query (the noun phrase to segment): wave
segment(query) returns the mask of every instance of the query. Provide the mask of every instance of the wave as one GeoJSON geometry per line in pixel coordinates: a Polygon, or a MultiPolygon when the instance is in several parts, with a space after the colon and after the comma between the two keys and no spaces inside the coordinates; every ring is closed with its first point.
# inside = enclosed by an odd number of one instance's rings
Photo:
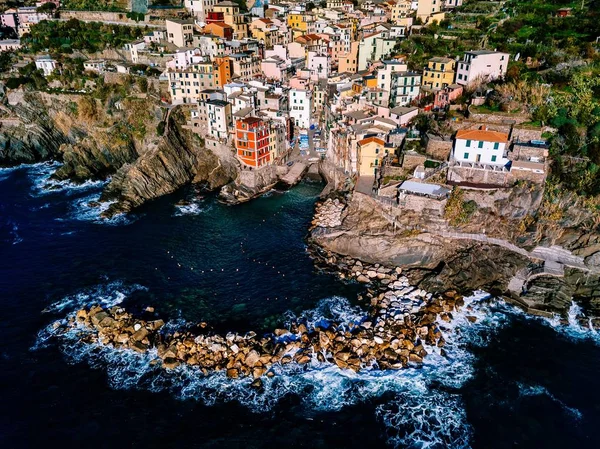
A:
{"type": "Polygon", "coordinates": [[[112,226],[129,225],[136,221],[136,218],[127,214],[118,214],[110,218],[105,218],[101,216],[116,201],[106,201],[102,202],[98,201],[99,197],[99,193],[95,193],[88,196],[80,198],[73,202],[71,213],[69,215],[69,219],[80,221],[92,222],[92,223],[112,226]]]}
{"type": "Polygon", "coordinates": [[[100,284],[83,290],[73,295],[70,295],[63,298],[47,307],[43,312],[46,313],[73,312],[86,306],[97,304],[103,307],[111,307],[119,304],[131,294],[135,291],[143,290],[147,290],[147,288],[138,284],[126,285],[121,281],[114,281],[107,284],[100,284]]]}
{"type": "Polygon", "coordinates": [[[519,392],[522,397],[533,396],[540,396],[545,395],[554,402],[558,404],[562,408],[576,420],[581,420],[583,414],[577,409],[573,407],[570,407],[550,393],[545,387],[538,385],[534,386],[530,386],[523,384],[518,384],[519,392]]]}
{"type": "MultiPolygon", "coordinates": [[[[143,290],[147,290],[147,288],[138,284],[127,285],[120,281],[115,281],[105,284],[99,284],[82,290],[72,295],[66,296],[51,304],[42,311],[43,313],[56,314],[66,312],[68,313],[67,317],[59,321],[64,322],[78,310],[84,307],[88,307],[95,304],[105,307],[111,307],[120,304],[133,292],[143,290]]],[[[34,346],[30,349],[35,350],[46,346],[49,340],[55,336],[56,332],[54,322],[38,333],[34,346]]]]}
{"type": "Polygon", "coordinates": [[[190,215],[194,216],[202,214],[207,212],[211,210],[214,204],[208,202],[203,198],[196,198],[191,201],[185,204],[175,204],[175,211],[173,215],[175,217],[190,215]]]}
{"type": "Polygon", "coordinates": [[[77,183],[67,180],[57,180],[51,179],[52,174],[63,164],[57,162],[48,162],[30,166],[28,175],[33,184],[32,188],[34,196],[42,196],[59,192],[69,195],[84,191],[91,189],[101,189],[109,180],[89,180],[82,183],[77,183]]]}
{"type": "MultiPolygon", "coordinates": [[[[86,362],[93,367],[101,367],[106,370],[111,387],[117,389],[140,389],[154,392],[169,391],[177,398],[198,400],[208,405],[225,402],[237,402],[257,413],[272,410],[285,396],[296,395],[303,397],[305,413],[340,410],[347,406],[359,404],[373,404],[391,394],[391,399],[376,407],[375,412],[386,429],[390,443],[396,446],[423,447],[468,447],[471,432],[458,390],[473,374],[474,357],[468,349],[468,345],[485,343],[487,339],[479,334],[489,332],[507,323],[507,314],[494,312],[489,295],[480,292],[466,299],[462,311],[454,313],[452,321],[438,323],[446,340],[445,357],[437,347],[426,347],[429,353],[422,367],[395,371],[368,369],[356,373],[350,370],[343,370],[328,362],[320,362],[314,353],[311,362],[306,365],[291,364],[273,366],[275,376],[271,378],[263,376],[261,389],[251,387],[252,378],[229,379],[222,371],[204,375],[198,367],[183,365],[171,370],[161,369],[158,356],[154,350],[141,355],[133,350],[80,342],[84,329],[74,328],[59,337],[60,347],[70,363],[86,362]]],[[[359,323],[367,317],[360,308],[351,306],[346,298],[332,297],[323,300],[313,309],[304,312],[297,317],[289,313],[287,319],[297,319],[317,325],[324,320],[334,320],[344,323],[359,323]]],[[[65,298],[49,307],[50,311],[70,310],[96,302],[107,304],[119,304],[128,294],[121,283],[112,283],[95,290],[91,289],[65,298]]],[[[53,333],[53,324],[37,337],[43,345],[53,333]]],[[[166,325],[172,330],[187,325],[179,319],[166,325]]]]}
{"type": "Polygon", "coordinates": [[[600,345],[600,332],[594,328],[591,318],[586,316],[581,307],[575,301],[571,301],[571,304],[567,316],[566,322],[560,315],[556,314],[551,318],[528,315],[523,312],[522,313],[527,319],[534,320],[551,327],[560,334],[574,341],[581,340],[591,341],[600,345]]]}

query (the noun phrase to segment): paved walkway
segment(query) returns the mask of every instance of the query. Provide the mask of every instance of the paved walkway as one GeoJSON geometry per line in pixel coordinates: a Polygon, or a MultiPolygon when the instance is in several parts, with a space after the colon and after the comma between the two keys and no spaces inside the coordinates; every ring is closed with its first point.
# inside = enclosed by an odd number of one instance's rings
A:
{"type": "Polygon", "coordinates": [[[290,169],[287,174],[281,177],[281,181],[291,186],[296,184],[300,180],[307,168],[307,165],[301,162],[295,162],[290,169]]]}

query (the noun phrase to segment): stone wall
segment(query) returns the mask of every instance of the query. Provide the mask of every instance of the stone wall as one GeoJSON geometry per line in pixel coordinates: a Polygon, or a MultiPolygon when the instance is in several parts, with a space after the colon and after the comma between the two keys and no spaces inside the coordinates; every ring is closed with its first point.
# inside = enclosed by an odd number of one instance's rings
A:
{"type": "Polygon", "coordinates": [[[449,159],[452,149],[453,145],[453,141],[450,137],[444,138],[437,136],[428,134],[427,137],[426,149],[426,153],[432,158],[436,160],[445,161],[449,159]]]}
{"type": "MultiPolygon", "coordinates": [[[[521,180],[530,181],[539,184],[544,184],[546,177],[546,173],[535,173],[531,171],[521,170],[511,170],[510,174],[513,182],[521,180]]],[[[547,167],[546,170],[547,173],[547,167]]]]}
{"type": "Polygon", "coordinates": [[[243,185],[251,189],[261,189],[269,185],[274,184],[277,180],[277,167],[272,165],[253,170],[243,170],[240,172],[238,182],[243,185]]]}
{"type": "Polygon", "coordinates": [[[177,17],[177,10],[170,9],[168,10],[154,10],[150,13],[145,15],[144,21],[137,22],[127,17],[125,12],[97,11],[87,11],[61,10],[59,14],[61,19],[64,20],[75,19],[83,21],[114,22],[135,26],[156,25],[160,25],[164,26],[164,18],[171,17],[177,17]]]}
{"type": "Polygon", "coordinates": [[[402,215],[403,209],[408,209],[412,211],[430,216],[444,217],[444,211],[447,200],[438,200],[422,196],[406,194],[401,194],[399,197],[399,208],[393,208],[396,216],[402,215]]]}
{"type": "Polygon", "coordinates": [[[418,165],[423,165],[428,158],[424,155],[412,153],[405,153],[403,156],[402,168],[406,170],[414,170],[418,165]]]}
{"type": "Polygon", "coordinates": [[[477,169],[454,166],[448,168],[447,180],[451,184],[459,184],[464,183],[476,185],[507,186],[513,182],[509,172],[497,172],[489,170],[477,169]]]}
{"type": "Polygon", "coordinates": [[[512,132],[511,136],[514,141],[518,140],[526,142],[533,140],[542,140],[542,134],[545,130],[542,128],[532,127],[514,126],[512,132]]]}
{"type": "Polygon", "coordinates": [[[530,121],[530,117],[529,114],[515,113],[504,113],[500,112],[490,113],[485,113],[475,112],[473,107],[469,107],[469,119],[473,121],[477,121],[485,123],[506,124],[519,124],[524,123],[530,121]]]}

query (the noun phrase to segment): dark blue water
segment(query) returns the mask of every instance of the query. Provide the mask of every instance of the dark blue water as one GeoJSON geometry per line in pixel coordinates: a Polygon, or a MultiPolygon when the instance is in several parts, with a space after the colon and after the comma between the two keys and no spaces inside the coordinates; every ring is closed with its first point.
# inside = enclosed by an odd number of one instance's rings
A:
{"type": "Polygon", "coordinates": [[[39,165],[0,173],[0,448],[59,447],[261,447],[278,444],[288,447],[448,447],[500,448],[511,447],[600,447],[600,438],[595,431],[600,422],[600,391],[595,384],[600,374],[600,350],[593,334],[579,328],[562,329],[518,313],[503,304],[472,303],[480,319],[475,325],[459,317],[448,331],[450,360],[432,354],[423,369],[394,373],[344,373],[331,366],[315,366],[307,371],[284,371],[257,394],[244,380],[233,381],[217,375],[204,379],[191,370],[166,373],[134,354],[83,347],[65,341],[43,340],[44,328],[79,307],[97,302],[119,303],[135,313],[154,305],[156,313],[175,327],[204,320],[218,331],[266,330],[283,324],[291,314],[349,316],[364,313],[354,301],[360,288],[315,271],[303,242],[321,184],[304,184],[233,208],[218,204],[213,196],[191,189],[151,203],[131,217],[105,224],[87,203],[98,196],[101,184],[77,188],[55,185],[52,191],[42,189],[52,168],[39,165]],[[182,198],[192,201],[185,207],[174,206],[182,198]]]}

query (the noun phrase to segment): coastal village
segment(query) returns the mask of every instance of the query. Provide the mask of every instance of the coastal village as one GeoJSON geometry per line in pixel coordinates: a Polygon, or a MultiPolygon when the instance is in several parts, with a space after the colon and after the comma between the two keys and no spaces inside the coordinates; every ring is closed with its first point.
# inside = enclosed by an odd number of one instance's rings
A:
{"type": "MultiPolygon", "coordinates": [[[[527,125],[528,117],[522,114],[482,114],[475,109],[485,102],[486,83],[504,79],[513,54],[473,47],[458,57],[431,57],[419,71],[411,67],[397,44],[412,33],[422,33],[431,23],[436,25],[463,2],[419,1],[367,1],[357,6],[352,1],[254,3],[241,7],[239,3],[191,0],[178,7],[159,9],[144,4],[134,22],[129,15],[110,12],[65,10],[58,1],[41,1],[34,6],[6,9],[2,15],[2,25],[21,38],[33,25],[46,20],[96,20],[146,28],[142,38],[111,52],[119,58],[83,59],[84,70],[102,75],[105,82],[143,73],[139,66],[151,67],[156,77],[151,80],[168,108],[182,107],[188,119],[187,127],[203,139],[207,148],[224,147],[234,151],[242,171],[273,172],[272,166],[297,167],[292,182],[302,175],[307,166],[325,159],[331,171],[355,180],[358,192],[377,195],[394,187],[394,196],[448,192],[448,186],[509,187],[523,179],[543,185],[548,167],[547,127],[527,125]],[[453,115],[444,132],[423,132],[414,123],[419,114],[434,118],[453,115]],[[428,181],[437,173],[446,173],[440,189],[428,181]]],[[[62,70],[61,63],[49,53],[32,56],[36,68],[47,78],[62,70]]],[[[20,48],[19,38],[0,40],[0,48],[7,52],[20,48]]],[[[262,177],[257,172],[249,178],[262,177]]]]}
{"type": "MultiPolygon", "coordinates": [[[[575,229],[597,229],[597,203],[583,198],[596,190],[599,133],[599,38],[586,43],[585,54],[563,56],[566,61],[548,62],[524,43],[522,52],[500,50],[487,36],[509,25],[521,3],[444,0],[403,0],[247,1],[186,0],[182,2],[108,1],[99,11],[74,1],[44,0],[3,10],[0,49],[9,62],[3,75],[2,128],[9,128],[16,119],[10,113],[30,91],[81,98],[116,84],[126,92],[107,99],[106,129],[117,129],[122,116],[138,100],[158,103],[158,118],[129,122],[132,135],[152,125],[152,136],[165,139],[188,173],[170,187],[161,186],[143,199],[152,199],[200,178],[197,156],[185,150],[189,140],[203,153],[219,155],[201,170],[213,188],[212,174],[234,160],[235,174],[230,182],[220,182],[220,199],[232,204],[250,200],[280,185],[293,186],[307,174],[323,177],[327,184],[312,223],[311,240],[325,248],[314,255],[322,264],[337,267],[338,274],[374,288],[369,294],[375,315],[384,314],[381,327],[367,328],[353,341],[348,331],[297,330],[296,349],[336,347],[336,365],[354,369],[377,360],[382,366],[400,368],[420,361],[427,352],[413,341],[418,337],[441,349],[444,343],[434,321],[461,307],[461,295],[440,280],[450,264],[442,261],[487,246],[497,250],[490,258],[513,254],[486,267],[490,276],[470,289],[490,286],[529,312],[547,316],[564,311],[573,296],[600,295],[599,283],[588,280],[600,274],[600,243],[596,235],[583,237],[575,229]],[[109,44],[93,47],[51,34],[57,26],[77,33],[88,26],[100,32],[109,44]],[[404,273],[405,266],[422,267],[429,285],[414,287],[415,275],[404,273]],[[565,280],[565,285],[534,287],[532,281],[543,277],[565,280]],[[432,296],[425,287],[445,293],[421,308],[432,296]],[[557,87],[541,78],[551,72],[557,87]],[[179,138],[178,126],[193,138],[179,138]],[[564,82],[564,69],[576,82],[564,82]],[[572,195],[554,201],[560,191],[572,195]],[[552,227],[562,218],[568,225],[552,227]],[[585,283],[572,272],[584,273],[585,283]]],[[[165,343],[154,333],[164,323],[138,322],[118,308],[110,311],[82,310],[66,327],[84,324],[100,331],[99,338],[143,352],[156,345],[167,365],[198,364],[212,346],[225,353],[206,363],[235,377],[253,374],[257,379],[291,350],[282,346],[275,358],[267,354],[272,341],[235,336],[191,342],[187,335],[165,343]]],[[[148,191],[147,166],[137,167],[127,153],[110,174],[119,182],[129,175],[148,191]]],[[[543,18],[558,28],[588,16],[568,6],[545,11],[543,18]]],[[[97,103],[72,102],[72,110],[90,121],[98,115],[97,103]]],[[[162,156],[160,143],[151,149],[161,170],[178,162],[162,156]]],[[[129,210],[143,202],[124,188],[129,210]]],[[[115,163],[101,150],[102,167],[115,163]]]]}

